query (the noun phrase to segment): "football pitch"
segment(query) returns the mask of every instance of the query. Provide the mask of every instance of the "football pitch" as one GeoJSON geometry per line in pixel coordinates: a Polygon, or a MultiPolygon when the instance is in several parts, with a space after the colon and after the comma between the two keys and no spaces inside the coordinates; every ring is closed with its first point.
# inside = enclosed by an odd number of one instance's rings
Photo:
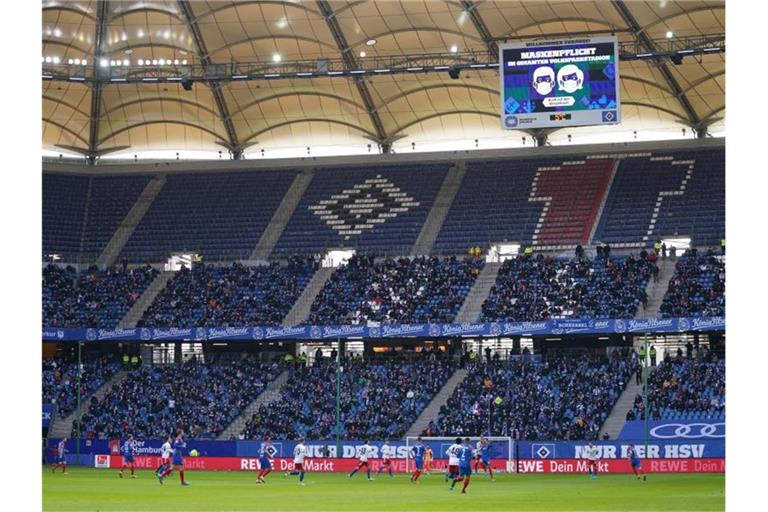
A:
{"type": "Polygon", "coordinates": [[[217,472],[187,471],[186,476],[191,485],[182,488],[175,473],[161,486],[151,470],[137,471],[137,479],[119,478],[116,470],[71,467],[68,475],[54,474],[46,466],[43,470],[43,509],[53,511],[243,511],[248,510],[271,511],[444,511],[448,510],[585,511],[696,511],[725,510],[725,476],[721,474],[651,474],[644,483],[627,474],[602,475],[592,481],[585,475],[499,475],[493,483],[483,475],[474,476],[466,494],[460,494],[460,483],[450,492],[442,474],[423,475],[418,484],[410,484],[408,475],[398,474],[393,478],[384,475],[373,481],[367,481],[362,473],[349,480],[346,474],[307,473],[304,487],[299,486],[295,476],[285,478],[282,473],[271,473],[265,485],[255,484],[256,474],[251,472],[217,472]]]}

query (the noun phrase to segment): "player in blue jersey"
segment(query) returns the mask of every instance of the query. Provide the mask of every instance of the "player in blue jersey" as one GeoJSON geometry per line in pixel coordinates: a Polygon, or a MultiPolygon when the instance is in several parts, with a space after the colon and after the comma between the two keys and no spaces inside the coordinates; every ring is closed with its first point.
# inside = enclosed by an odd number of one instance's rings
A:
{"type": "Polygon", "coordinates": [[[184,431],[180,428],[173,443],[173,468],[179,471],[181,485],[186,486],[191,485],[184,479],[184,470],[183,449],[187,447],[183,437],[184,431]]]}
{"type": "Polygon", "coordinates": [[[475,471],[477,474],[478,465],[482,465],[483,469],[487,472],[491,480],[494,480],[493,470],[491,466],[490,450],[491,444],[487,437],[481,436],[476,446],[476,456],[475,471]]]}
{"type": "Polygon", "coordinates": [[[642,467],[641,460],[633,444],[628,444],[628,457],[630,461],[632,469],[634,473],[638,480],[642,477],[643,482],[647,480],[647,476],[645,472],[642,467]]]}
{"type": "Polygon", "coordinates": [[[424,468],[424,459],[427,449],[422,440],[421,436],[419,436],[415,445],[411,449],[410,454],[414,462],[414,470],[410,479],[411,482],[416,483],[424,468]]]}
{"type": "Polygon", "coordinates": [[[472,471],[471,463],[473,458],[473,452],[469,438],[465,438],[463,443],[457,453],[459,461],[458,476],[454,478],[451,484],[450,490],[452,490],[457,482],[463,481],[462,493],[466,493],[466,490],[469,484],[472,471]]]}
{"type": "Polygon", "coordinates": [[[52,473],[55,473],[56,468],[62,467],[64,475],[68,474],[67,469],[67,465],[65,457],[66,451],[66,443],[68,439],[67,437],[63,437],[59,442],[57,446],[56,458],[56,462],[52,465],[52,473]]]}
{"type": "Polygon", "coordinates": [[[136,478],[135,471],[135,461],[134,457],[135,453],[135,442],[132,434],[128,434],[127,439],[120,450],[123,454],[123,463],[118,476],[123,479],[124,470],[128,467],[130,467],[131,478],[136,478]]]}
{"type": "Polygon", "coordinates": [[[265,483],[265,476],[269,474],[272,470],[272,460],[277,451],[272,444],[270,437],[266,437],[265,440],[261,444],[259,452],[259,465],[260,467],[257,479],[257,483],[265,483]]]}

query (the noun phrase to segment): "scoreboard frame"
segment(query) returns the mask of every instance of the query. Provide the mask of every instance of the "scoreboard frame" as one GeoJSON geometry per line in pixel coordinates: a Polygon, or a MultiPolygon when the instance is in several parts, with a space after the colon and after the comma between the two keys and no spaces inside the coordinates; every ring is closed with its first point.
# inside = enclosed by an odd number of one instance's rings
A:
{"type": "MultiPolygon", "coordinates": [[[[601,36],[562,40],[531,40],[499,45],[499,62],[501,125],[503,130],[522,130],[542,128],[554,128],[619,124],[621,119],[620,84],[618,45],[618,38],[614,36],[601,36]],[[573,50],[588,48],[592,45],[599,45],[604,48],[606,44],[613,44],[612,52],[603,50],[600,55],[612,54],[614,75],[613,79],[615,104],[594,107],[594,102],[582,108],[573,108],[543,107],[544,101],[539,98],[537,107],[542,110],[508,113],[506,107],[508,96],[505,87],[505,77],[513,67],[508,67],[508,58],[524,50],[533,52],[542,51],[573,50]]],[[[562,67],[570,62],[563,56],[557,64],[543,64],[540,66],[553,68],[558,64],[562,67]]],[[[544,100],[565,98],[569,97],[567,92],[563,94],[553,94],[544,100]]],[[[533,102],[529,97],[537,95],[530,84],[528,105],[533,107],[533,102]]],[[[535,64],[525,67],[528,73],[535,64]]],[[[557,83],[552,84],[556,91],[557,83]]],[[[560,100],[562,104],[567,100],[560,100]]]]}

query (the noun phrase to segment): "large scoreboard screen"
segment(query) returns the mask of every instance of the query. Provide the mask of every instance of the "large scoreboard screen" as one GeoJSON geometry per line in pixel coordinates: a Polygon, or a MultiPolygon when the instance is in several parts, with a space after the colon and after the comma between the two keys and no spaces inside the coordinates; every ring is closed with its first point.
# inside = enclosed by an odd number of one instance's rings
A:
{"type": "Polygon", "coordinates": [[[618,46],[616,37],[595,37],[583,39],[562,41],[535,41],[500,45],[500,61],[502,124],[503,129],[524,129],[613,124],[620,123],[618,46]]]}

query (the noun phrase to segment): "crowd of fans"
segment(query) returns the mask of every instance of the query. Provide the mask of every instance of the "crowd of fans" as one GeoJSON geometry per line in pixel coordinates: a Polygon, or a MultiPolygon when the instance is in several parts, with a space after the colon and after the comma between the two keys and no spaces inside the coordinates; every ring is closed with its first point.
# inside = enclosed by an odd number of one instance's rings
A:
{"type": "Polygon", "coordinates": [[[219,364],[215,362],[203,363],[193,357],[182,365],[173,365],[141,367],[132,371],[119,383],[111,388],[101,401],[92,396],[82,418],[82,435],[87,438],[98,438],[102,439],[123,438],[130,432],[138,438],[162,438],[182,427],[191,438],[215,438],[253,401],[280,372],[279,363],[261,363],[250,355],[242,359],[219,364]]]}
{"type": "Polygon", "coordinates": [[[139,323],[141,327],[202,327],[264,325],[279,325],[287,314],[316,270],[317,263],[313,259],[293,258],[283,264],[275,262],[262,266],[247,266],[237,263],[226,266],[197,265],[190,269],[185,268],[178,272],[144,314],[139,323]]]}
{"type": "Polygon", "coordinates": [[[375,261],[373,256],[357,255],[350,259],[347,265],[336,270],[312,305],[308,323],[329,325],[379,323],[452,323],[483,265],[482,260],[474,258],[439,257],[387,258],[381,261],[375,261]]]}
{"type": "Polygon", "coordinates": [[[725,264],[724,257],[717,255],[712,249],[702,254],[696,249],[691,249],[678,260],[666,294],[659,309],[663,317],[716,316],[725,316],[725,264]]]}
{"type": "MultiPolygon", "coordinates": [[[[51,403],[56,406],[59,416],[63,418],[71,414],[77,406],[78,372],[77,362],[68,361],[62,358],[42,358],[42,381],[43,403],[51,403]]],[[[82,374],[80,379],[81,401],[97,390],[120,370],[120,361],[114,357],[101,357],[89,358],[82,362],[82,374]]]]}
{"type": "MultiPolygon", "coordinates": [[[[691,358],[683,357],[682,351],[678,351],[677,357],[668,357],[654,368],[648,379],[648,396],[649,418],[654,419],[673,419],[684,416],[690,419],[699,419],[713,416],[723,417],[725,409],[725,359],[718,359],[714,353],[710,352],[702,358],[691,358]]],[[[627,420],[640,419],[644,418],[644,402],[641,395],[636,395],[632,411],[627,415],[627,420]]]]}
{"type": "MultiPolygon", "coordinates": [[[[454,372],[455,365],[434,354],[407,362],[395,359],[368,361],[353,358],[345,360],[340,377],[340,411],[341,437],[345,439],[400,439],[406,431],[454,372]]],[[[267,406],[262,406],[247,423],[242,438],[261,439],[267,436],[278,439],[296,439],[302,436],[312,439],[334,439],[336,434],[336,368],[333,360],[323,359],[308,367],[299,367],[295,369],[278,399],[267,406]]]]}
{"type": "Polygon", "coordinates": [[[43,325],[53,327],[78,327],[111,328],[116,326],[159,272],[149,265],[139,268],[111,267],[106,270],[100,270],[95,266],[90,267],[87,271],[79,275],[72,266],[63,268],[50,264],[43,271],[43,325]]]}
{"type": "Polygon", "coordinates": [[[482,307],[482,321],[540,321],[555,318],[569,318],[624,319],[633,318],[639,306],[647,303],[646,287],[649,280],[658,270],[654,260],[645,253],[637,257],[611,257],[602,252],[594,261],[581,256],[571,259],[557,259],[539,254],[520,256],[505,261],[500,270],[496,281],[482,307]]]}
{"type": "Polygon", "coordinates": [[[553,357],[543,361],[529,357],[471,365],[468,376],[457,388],[441,410],[438,418],[430,422],[422,434],[429,436],[477,436],[482,435],[509,436],[516,440],[570,440],[597,439],[600,428],[631,376],[633,367],[630,359],[616,353],[608,359],[599,359],[585,355],[553,357]]]}

